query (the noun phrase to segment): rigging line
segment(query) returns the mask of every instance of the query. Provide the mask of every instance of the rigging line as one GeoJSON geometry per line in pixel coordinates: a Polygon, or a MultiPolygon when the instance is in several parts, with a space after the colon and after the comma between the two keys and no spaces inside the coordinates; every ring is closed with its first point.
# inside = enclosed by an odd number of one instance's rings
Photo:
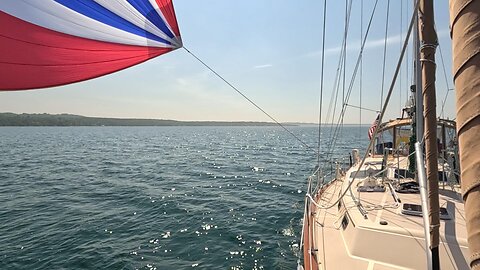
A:
{"type": "Polygon", "coordinates": [[[338,61],[334,84],[332,90],[332,94],[330,102],[327,117],[327,119],[330,119],[330,113],[332,112],[332,108],[333,108],[332,119],[334,119],[335,112],[336,110],[336,106],[338,99],[338,95],[341,81],[342,75],[344,71],[344,65],[342,65],[342,62],[343,64],[346,53],[345,47],[346,40],[345,31],[342,40],[339,61],[338,61]],[[334,96],[333,93],[334,93],[336,94],[334,96]],[[334,104],[333,100],[335,100],[334,104]]]}
{"type": "MultiPolygon", "coordinates": [[[[334,101],[332,105],[333,109],[333,111],[331,115],[332,119],[332,123],[334,122],[336,111],[336,106],[338,102],[338,98],[340,86],[340,81],[342,74],[344,66],[342,63],[344,58],[345,52],[342,47],[342,54],[343,52],[341,59],[339,63],[339,69],[338,78],[336,78],[336,85],[334,85],[334,89],[333,90],[335,94],[331,96],[334,97],[334,101]]],[[[332,126],[331,129],[333,128],[332,126]]]]}
{"type": "MultiPolygon", "coordinates": [[[[414,20],[414,16],[416,16],[419,2],[419,0],[417,0],[416,8],[412,17],[408,30],[407,34],[399,60],[391,83],[387,97],[378,120],[379,124],[381,122],[392,94],[399,71],[406,49],[413,26],[414,20]]],[[[375,131],[362,161],[362,165],[365,160],[373,144],[373,142],[377,134],[378,129],[375,129],[375,131]]],[[[344,116],[346,109],[345,105],[343,109],[342,107],[342,112],[337,123],[336,133],[339,127],[340,117],[344,116]]],[[[356,75],[357,70],[359,62],[357,59],[357,64],[355,68],[354,76],[356,75]]],[[[355,78],[353,76],[351,86],[353,88],[353,79],[355,78]]],[[[352,92],[350,87],[349,92],[352,92]]]]}
{"type": "Polygon", "coordinates": [[[446,117],[444,115],[444,110],[446,103],[449,92],[454,90],[454,88],[449,88],[446,93],[444,98],[442,102],[442,107],[441,114],[440,114],[442,118],[446,117]]]}
{"type": "Polygon", "coordinates": [[[377,113],[380,111],[376,110],[375,110],[367,108],[363,108],[363,107],[350,104],[346,103],[345,105],[349,107],[356,108],[357,108],[361,111],[364,110],[373,112],[377,112],[377,113]]]}
{"type": "MultiPolygon", "coordinates": [[[[338,62],[333,86],[332,91],[333,94],[335,90],[336,89],[337,89],[341,74],[343,57],[344,57],[343,43],[346,42],[345,38],[343,38],[341,47],[340,54],[338,62]]],[[[331,97],[328,110],[327,113],[327,117],[326,115],[327,122],[329,121],[331,112],[332,112],[332,108],[335,109],[334,103],[333,102],[335,95],[332,94],[331,97]]],[[[333,111],[333,114],[335,114],[335,111],[333,111]]],[[[336,100],[335,103],[336,105],[336,100]]]]}
{"type": "Polygon", "coordinates": [[[390,0],[388,0],[387,3],[386,21],[385,28],[384,44],[383,57],[382,77],[381,94],[381,101],[380,108],[384,107],[383,106],[384,85],[385,81],[386,58],[387,48],[388,29],[389,19],[390,0]]]}
{"type": "MultiPolygon", "coordinates": [[[[336,109],[338,101],[338,98],[340,90],[340,80],[342,75],[341,73],[343,69],[343,65],[342,64],[343,58],[339,61],[340,69],[340,73],[339,73],[337,78],[336,79],[337,84],[335,86],[332,92],[332,95],[331,104],[333,108],[333,113],[331,116],[331,121],[329,122],[330,128],[329,133],[329,137],[327,149],[330,149],[331,149],[331,144],[333,143],[335,134],[334,132],[335,124],[334,126],[335,119],[336,109]]],[[[330,162],[334,161],[330,158],[332,158],[332,156],[328,154],[328,150],[327,153],[327,158],[330,162]]]]}
{"type": "MultiPolygon", "coordinates": [[[[342,88],[342,104],[345,103],[345,93],[346,77],[346,73],[347,53],[347,42],[344,42],[344,50],[345,52],[343,62],[343,69],[342,88]]],[[[345,27],[344,31],[345,39],[346,41],[348,38],[348,34],[349,22],[348,0],[345,0],[345,27]]]]}
{"type": "Polygon", "coordinates": [[[234,90],[250,103],[258,109],[264,114],[277,124],[279,126],[292,136],[299,142],[308,149],[313,150],[316,155],[316,150],[311,147],[291,131],[269,114],[263,109],[253,101],[244,94],[236,87],[232,84],[203,61],[188,49],[184,46],[182,47],[198,61],[225,83],[232,89],[234,90]]]}
{"type": "MultiPolygon", "coordinates": [[[[350,2],[350,7],[348,13],[346,22],[346,26],[342,40],[341,50],[336,72],[335,79],[332,91],[332,95],[331,98],[327,115],[327,121],[330,121],[330,114],[332,111],[332,106],[333,108],[332,119],[331,123],[333,124],[336,111],[336,105],[338,101],[338,97],[340,86],[342,75],[346,74],[345,73],[345,64],[341,64],[345,62],[346,54],[346,49],[347,35],[351,14],[351,10],[352,2],[350,2]]],[[[330,134],[333,127],[331,125],[330,130],[330,134]]]]}
{"type": "MultiPolygon", "coordinates": [[[[330,117],[329,115],[333,106],[332,122],[333,124],[336,109],[336,105],[338,100],[338,96],[340,91],[340,82],[343,70],[343,76],[345,76],[345,59],[347,51],[346,50],[346,46],[348,31],[350,23],[350,18],[352,7],[352,1],[350,1],[350,5],[345,7],[349,7],[348,10],[346,8],[346,22],[344,34],[342,41],[341,52],[340,50],[340,55],[337,67],[337,72],[335,76],[335,80],[333,88],[334,95],[331,96],[327,117],[327,122],[330,117]],[[335,97],[335,103],[333,101],[335,97]]],[[[332,133],[333,125],[330,125],[330,138],[328,141],[330,145],[332,141],[332,133]]],[[[320,164],[320,160],[318,160],[317,167],[321,169],[325,167],[325,165],[321,167],[320,164]]],[[[331,156],[327,151],[326,156],[326,161],[331,156]]],[[[328,144],[327,149],[332,148],[328,144]]],[[[321,185],[325,180],[323,177],[321,185]]],[[[332,160],[329,161],[332,162],[332,160]]]]}
{"type": "MultiPolygon", "coordinates": [[[[405,76],[407,88],[406,86],[406,100],[408,100],[409,96],[409,90],[410,92],[408,85],[409,87],[409,69],[410,65],[409,60],[410,60],[409,55],[410,47],[407,47],[406,55],[405,60],[406,64],[405,66],[406,72],[405,76]]],[[[405,10],[406,10],[405,14],[406,20],[404,21],[408,22],[408,15],[409,5],[409,1],[404,1],[406,2],[406,6],[405,10]]],[[[403,1],[402,2],[403,4],[403,1]]]]}
{"type": "MultiPolygon", "coordinates": [[[[409,99],[410,91],[410,79],[409,81],[410,72],[409,67],[410,69],[410,47],[411,46],[407,47],[407,54],[405,58],[405,81],[406,85],[405,90],[406,91],[405,96],[406,98],[404,99],[408,100],[409,99]]],[[[406,4],[405,10],[408,12],[405,12],[405,16],[406,18],[405,22],[408,22],[408,16],[409,4],[407,4],[411,1],[404,1],[406,2],[405,6],[406,4]]]]}
{"type": "MultiPolygon", "coordinates": [[[[339,75],[341,67],[341,63],[343,58],[343,50],[341,50],[338,65],[337,63],[337,67],[333,85],[332,92],[326,117],[328,123],[332,110],[332,108],[334,108],[333,104],[335,96],[333,94],[336,88],[339,75]]],[[[343,48],[343,45],[342,46],[343,48]]]]}
{"type": "Polygon", "coordinates": [[[329,142],[331,142],[332,136],[333,124],[337,101],[338,99],[339,86],[342,69],[343,68],[342,63],[344,55],[343,44],[345,41],[346,43],[345,39],[343,39],[341,48],[340,55],[335,76],[335,78],[332,90],[332,94],[330,100],[326,118],[328,123],[330,123],[330,116],[332,116],[332,120],[331,122],[329,134],[330,134],[330,138],[329,142]],[[333,114],[332,111],[332,107],[333,109],[333,114]]]}
{"type": "MultiPolygon", "coordinates": [[[[400,47],[400,52],[402,47],[402,42],[401,42],[403,34],[402,31],[404,30],[402,29],[403,23],[403,4],[404,3],[400,2],[400,41],[399,43],[400,47]]],[[[400,76],[399,83],[399,105],[400,113],[402,113],[402,70],[400,70],[400,73],[399,78],[400,76]]]]}
{"type": "MultiPolygon", "coordinates": [[[[347,64],[347,55],[348,57],[347,44],[349,27],[350,19],[352,4],[353,0],[347,1],[349,0],[345,0],[345,43],[344,52],[345,50],[344,59],[343,75],[342,92],[342,105],[343,107],[346,102],[345,97],[346,78],[347,64]]],[[[342,124],[341,122],[342,128],[344,123],[343,118],[342,117],[342,124]]],[[[339,134],[340,137],[343,130],[343,129],[340,130],[340,136],[339,134]]]]}
{"type": "MultiPolygon", "coordinates": [[[[345,37],[344,50],[345,52],[344,57],[344,61],[343,65],[344,65],[343,69],[342,96],[342,105],[346,102],[345,99],[346,80],[347,62],[348,51],[347,50],[347,45],[349,26],[350,19],[352,4],[352,0],[348,1],[349,0],[345,0],[345,37]]],[[[343,126],[343,122],[342,120],[342,124],[343,126]]]]}
{"type": "Polygon", "coordinates": [[[322,40],[322,55],[321,70],[320,87],[319,108],[319,112],[318,133],[318,139],[317,158],[317,162],[319,168],[320,166],[321,143],[322,118],[323,100],[324,78],[325,55],[325,50],[326,28],[326,14],[327,2],[328,1],[324,0],[323,11],[323,19],[322,40]]]}
{"type": "Polygon", "coordinates": [[[453,90],[450,86],[449,83],[447,76],[444,60],[442,50],[440,45],[438,45],[441,59],[443,70],[443,72],[447,89],[444,99],[442,103],[442,107],[440,115],[443,117],[444,117],[444,110],[447,98],[450,91],[453,90]]]}
{"type": "Polygon", "coordinates": [[[346,42],[345,37],[343,37],[340,55],[337,67],[334,84],[332,90],[332,94],[330,102],[329,107],[327,118],[327,122],[330,117],[330,112],[333,120],[334,118],[335,113],[336,109],[336,106],[338,98],[338,94],[340,82],[341,75],[343,70],[343,65],[342,65],[345,52],[343,49],[343,43],[346,42]],[[332,109],[333,107],[333,111],[332,113],[332,109]]]}
{"type": "MultiPolygon", "coordinates": [[[[345,25],[345,29],[342,41],[341,54],[338,64],[338,66],[337,70],[339,71],[336,75],[334,88],[332,90],[332,94],[333,92],[336,94],[331,96],[334,97],[334,102],[329,105],[333,107],[332,120],[332,124],[335,118],[335,117],[338,100],[341,85],[342,81],[342,75],[344,78],[345,74],[345,69],[346,65],[345,62],[347,52],[346,50],[347,34],[349,23],[349,16],[347,16],[348,20],[347,20],[345,25]]],[[[330,133],[329,131],[330,136],[329,143],[332,143],[333,125],[330,125],[330,133]]],[[[343,104],[343,99],[342,102],[343,104]]],[[[327,156],[328,158],[328,153],[327,156]]]]}
{"type": "MultiPolygon", "coordinates": [[[[447,74],[444,61],[442,49],[440,45],[437,40],[438,45],[436,46],[439,48],[442,65],[443,75],[444,75],[445,83],[447,90],[447,91],[445,94],[444,100],[442,102],[442,107],[440,115],[443,119],[444,115],[444,109],[446,101],[447,98],[450,91],[453,90],[455,90],[450,87],[449,81],[447,77],[447,74]]],[[[435,31],[437,27],[434,23],[434,25],[435,31]]]]}
{"type": "MultiPolygon", "coordinates": [[[[359,108],[360,106],[359,113],[359,131],[358,136],[359,134],[359,140],[361,139],[362,113],[362,97],[363,77],[363,57],[360,61],[360,70],[359,89],[359,108]]],[[[363,35],[363,13],[364,5],[363,0],[361,0],[360,19],[360,46],[363,35]]]]}
{"type": "MultiPolygon", "coordinates": [[[[401,54],[398,61],[389,91],[387,96],[383,107],[378,119],[378,123],[381,123],[392,94],[399,71],[406,49],[408,45],[408,41],[410,37],[418,10],[420,0],[417,0],[415,6],[415,7],[409,26],[401,54]]],[[[379,128],[375,128],[368,147],[362,160],[359,166],[359,168],[355,173],[353,177],[352,182],[353,182],[364,163],[369,154],[369,153],[373,146],[376,137],[378,133],[379,128]]]]}
{"type": "Polygon", "coordinates": [[[335,118],[337,104],[338,102],[338,98],[340,90],[340,81],[342,74],[344,66],[345,65],[342,65],[345,52],[342,47],[343,56],[339,62],[339,69],[338,78],[336,78],[336,85],[334,85],[334,88],[332,92],[332,97],[334,97],[334,102],[332,103],[333,111],[331,118],[332,120],[330,126],[330,133],[329,131],[330,137],[329,141],[331,144],[333,137],[333,132],[332,132],[334,127],[333,123],[335,118]]]}
{"type": "MultiPolygon", "coordinates": [[[[331,103],[330,104],[333,108],[332,118],[331,122],[330,131],[330,142],[331,144],[333,138],[332,136],[332,132],[334,125],[333,125],[335,117],[336,111],[336,106],[338,101],[338,97],[340,90],[340,82],[342,75],[345,76],[345,65],[346,67],[345,60],[347,51],[346,50],[346,46],[348,30],[350,19],[352,3],[352,1],[350,1],[350,7],[349,9],[347,18],[348,18],[346,26],[346,30],[343,37],[341,55],[338,64],[337,72],[335,80],[336,84],[334,84],[334,88],[333,88],[332,92],[335,91],[335,95],[332,95],[331,103]],[[335,100],[333,104],[332,103],[333,97],[335,97],[335,100]],[[342,62],[344,63],[342,66],[342,62]],[[342,73],[343,70],[343,75],[342,73]]],[[[344,101],[342,99],[342,107],[344,101]]]]}
{"type": "MultiPolygon", "coordinates": [[[[378,0],[376,0],[367,27],[365,35],[363,39],[362,45],[359,53],[354,71],[354,73],[352,76],[352,82],[353,82],[356,76],[358,69],[361,58],[362,59],[365,46],[370,30],[372,22],[374,17],[378,2],[378,0]]],[[[333,148],[335,147],[338,137],[337,137],[339,126],[339,120],[336,125],[335,132],[335,133],[332,137],[332,138],[329,149],[327,152],[327,157],[329,154],[331,158],[333,155],[333,148]]],[[[340,121],[340,117],[343,117],[345,108],[345,104],[342,109],[343,114],[342,112],[339,118],[340,121]]],[[[351,87],[353,87],[353,83],[350,83],[351,87]]],[[[333,122],[332,120],[332,124],[333,126],[333,122]]],[[[351,93],[351,88],[350,91],[351,93]]]]}

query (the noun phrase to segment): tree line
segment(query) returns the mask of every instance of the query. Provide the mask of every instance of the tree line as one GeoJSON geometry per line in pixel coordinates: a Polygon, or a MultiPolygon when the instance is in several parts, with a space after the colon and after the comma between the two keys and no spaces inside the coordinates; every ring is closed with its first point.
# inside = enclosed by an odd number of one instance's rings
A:
{"type": "Polygon", "coordinates": [[[30,114],[0,113],[0,126],[273,126],[276,124],[269,122],[236,122],[214,121],[181,121],[157,119],[133,119],[90,117],[68,114],[30,114]]]}

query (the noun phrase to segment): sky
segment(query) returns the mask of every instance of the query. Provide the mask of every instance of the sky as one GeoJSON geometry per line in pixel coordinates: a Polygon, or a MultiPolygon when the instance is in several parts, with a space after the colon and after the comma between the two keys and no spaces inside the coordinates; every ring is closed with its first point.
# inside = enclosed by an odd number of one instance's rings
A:
{"type": "MultiPolygon", "coordinates": [[[[246,0],[242,1],[208,0],[199,1],[185,0],[175,0],[174,3],[184,46],[215,70],[279,122],[318,122],[321,84],[323,0],[246,0]]],[[[30,91],[0,92],[0,111],[19,113],[64,113],[103,117],[169,119],[195,121],[271,121],[268,117],[229,87],[182,48],[139,65],[107,76],[71,85],[30,91]]],[[[359,72],[353,83],[349,104],[375,110],[380,108],[382,92],[382,73],[387,7],[388,0],[379,0],[364,51],[361,77],[359,72]]],[[[324,77],[323,83],[322,122],[330,122],[334,107],[337,114],[340,109],[340,101],[335,106],[331,105],[332,95],[342,43],[345,19],[345,1],[327,0],[327,6],[324,77]]],[[[448,90],[454,87],[451,74],[451,43],[449,35],[448,0],[435,0],[436,24],[440,46],[437,52],[437,114],[441,113],[442,102],[448,90]]],[[[411,15],[412,0],[390,0],[385,77],[383,85],[385,94],[388,90],[411,15]]],[[[363,24],[361,17],[361,0],[354,0],[348,34],[345,81],[345,92],[348,91],[360,47],[361,31],[365,32],[373,7],[374,0],[363,0],[363,24]]],[[[412,49],[409,48],[385,118],[399,117],[407,97],[412,75],[412,49]]],[[[375,112],[349,107],[345,116],[345,123],[356,124],[370,124],[375,118],[375,112]]],[[[449,91],[444,112],[445,117],[454,118],[455,109],[454,91],[449,91]]],[[[343,74],[340,85],[340,99],[343,91],[343,74]]]]}

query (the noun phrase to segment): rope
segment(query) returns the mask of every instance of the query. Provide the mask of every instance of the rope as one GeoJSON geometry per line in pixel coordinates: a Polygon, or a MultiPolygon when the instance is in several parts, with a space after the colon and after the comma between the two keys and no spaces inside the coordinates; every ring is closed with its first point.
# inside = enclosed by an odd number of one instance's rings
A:
{"type": "MultiPolygon", "coordinates": [[[[336,72],[334,79],[333,87],[332,92],[333,94],[337,87],[337,83],[339,76],[340,71],[341,73],[341,65],[343,57],[343,48],[340,52],[339,63],[338,61],[336,72]]],[[[329,105],[326,116],[327,122],[329,121],[332,110],[332,108],[335,109],[335,106],[332,105],[334,104],[333,102],[335,97],[336,96],[332,94],[330,100],[329,105]]],[[[343,47],[343,42],[345,41],[342,41],[342,49],[343,47]]],[[[336,101],[335,99],[335,103],[336,105],[336,101]]]]}
{"type": "MultiPolygon", "coordinates": [[[[363,59],[361,59],[360,62],[360,69],[359,88],[359,138],[360,141],[361,137],[362,116],[362,101],[363,73],[363,59]]],[[[363,0],[361,0],[360,17],[360,46],[363,35],[363,13],[364,5],[363,0]]]]}
{"type": "MultiPolygon", "coordinates": [[[[327,119],[330,119],[330,114],[333,107],[333,113],[331,114],[332,118],[331,117],[330,135],[330,142],[332,139],[332,135],[333,125],[335,117],[338,100],[339,91],[340,87],[340,82],[341,78],[345,73],[345,66],[346,51],[347,33],[348,32],[344,31],[343,39],[341,49],[342,47],[341,53],[337,67],[333,89],[332,91],[335,95],[332,94],[327,115],[327,119]]],[[[346,25],[350,25],[348,20],[346,25]]],[[[348,28],[345,29],[348,31],[348,28]]],[[[342,103],[344,102],[342,99],[342,103]]]]}
{"type": "MultiPolygon", "coordinates": [[[[347,31],[344,34],[342,45],[342,50],[341,53],[337,69],[337,72],[333,91],[335,91],[335,95],[332,94],[332,97],[330,102],[329,113],[330,115],[331,107],[333,107],[333,112],[330,125],[330,141],[329,139],[330,144],[328,148],[327,155],[327,159],[331,159],[333,156],[331,152],[332,146],[336,140],[339,134],[337,128],[334,130],[335,125],[334,125],[336,110],[336,106],[338,99],[340,84],[340,78],[342,75],[342,70],[345,75],[345,64],[343,65],[346,53],[346,48],[343,44],[345,44],[347,39],[347,31]],[[333,103],[333,97],[335,97],[335,101],[333,103]]],[[[370,24],[376,9],[376,3],[379,1],[377,0],[371,15],[370,24]]],[[[350,7],[349,12],[347,18],[350,19],[351,12],[352,2],[350,2],[350,7]]],[[[342,100],[342,107],[345,106],[345,100],[342,100]]],[[[363,50],[363,45],[360,53],[361,54],[363,50]]],[[[349,24],[349,19],[347,22],[347,27],[349,24]]],[[[348,27],[347,30],[348,32],[348,27]]]]}
{"type": "Polygon", "coordinates": [[[445,80],[446,88],[447,86],[447,91],[445,95],[444,99],[442,102],[442,107],[441,112],[440,114],[443,119],[444,115],[444,110],[446,102],[449,92],[453,90],[454,89],[450,87],[445,66],[445,64],[441,47],[442,46],[438,45],[441,60],[442,64],[443,72],[445,80]]]}
{"type": "Polygon", "coordinates": [[[234,90],[250,103],[278,125],[293,137],[304,146],[308,149],[312,150],[316,153],[315,149],[312,148],[291,131],[269,114],[263,109],[253,101],[244,94],[236,87],[222,76],[193,53],[184,46],[183,48],[198,61],[225,83],[232,89],[234,90]]]}
{"type": "Polygon", "coordinates": [[[310,201],[312,203],[317,207],[321,209],[329,209],[327,208],[321,208],[324,206],[319,205],[311,196],[308,192],[306,195],[306,196],[310,201]]]}
{"type": "MultiPolygon", "coordinates": [[[[400,26],[399,33],[401,38],[400,39],[399,46],[400,44],[400,52],[402,48],[402,44],[401,42],[403,35],[402,30],[403,32],[403,2],[400,2],[400,26]]],[[[399,108],[401,114],[402,112],[402,72],[400,69],[399,92],[399,108]]],[[[408,59],[408,53],[407,51],[407,55],[406,59],[408,59]]]]}
{"type": "Polygon", "coordinates": [[[326,14],[327,2],[328,1],[324,0],[323,11],[323,19],[322,40],[322,53],[321,72],[320,87],[319,108],[319,113],[318,134],[318,142],[317,157],[317,161],[318,167],[320,167],[320,163],[321,143],[321,137],[322,121],[323,99],[324,78],[325,50],[326,28],[326,14]]]}
{"type": "Polygon", "coordinates": [[[361,106],[357,106],[346,103],[345,105],[349,107],[357,108],[360,109],[360,113],[362,109],[363,110],[369,111],[373,112],[377,112],[377,113],[380,111],[376,110],[375,110],[367,108],[362,108],[361,106]]]}
{"type": "MultiPolygon", "coordinates": [[[[330,117],[331,111],[333,107],[332,119],[330,127],[330,144],[334,138],[333,138],[332,134],[334,118],[335,117],[336,105],[338,101],[338,97],[339,93],[341,76],[345,74],[345,67],[346,47],[347,37],[350,19],[352,3],[350,0],[350,5],[348,10],[346,10],[346,22],[345,29],[342,42],[342,48],[337,67],[337,71],[335,77],[334,86],[332,92],[335,92],[335,95],[332,94],[327,114],[327,122],[330,117]]],[[[327,160],[330,156],[328,150],[327,152],[327,160]]],[[[342,99],[342,106],[344,101],[342,99]]]]}
{"type": "Polygon", "coordinates": [[[440,114],[443,119],[445,115],[444,114],[444,110],[448,95],[449,95],[449,92],[455,90],[452,88],[448,88],[448,89],[442,102],[442,105],[441,114],[440,114]]]}
{"type": "MultiPolygon", "coordinates": [[[[342,90],[342,104],[345,104],[345,95],[346,75],[347,54],[347,42],[344,42],[344,52],[345,50],[343,61],[343,69],[342,90]]],[[[351,11],[352,1],[350,1],[350,7],[348,4],[348,0],[345,0],[345,31],[344,29],[345,40],[349,39],[348,38],[349,23],[351,11]]],[[[342,120],[342,126],[343,124],[343,118],[342,120]]]]}
{"type": "Polygon", "coordinates": [[[385,79],[386,60],[387,46],[388,29],[389,19],[390,0],[388,0],[387,3],[386,21],[385,28],[384,44],[383,57],[382,77],[381,94],[381,101],[380,108],[384,107],[383,106],[384,85],[385,79]]]}
{"type": "MultiPolygon", "coordinates": [[[[360,61],[361,60],[363,56],[363,52],[370,29],[376,9],[378,2],[378,0],[376,0],[372,12],[362,44],[357,61],[352,79],[351,83],[350,92],[351,94],[351,90],[353,87],[353,82],[356,76],[358,69],[360,61]]],[[[331,131],[331,136],[329,149],[327,153],[327,157],[331,159],[333,156],[333,149],[335,148],[338,134],[340,126],[340,119],[344,116],[345,104],[343,104],[342,112],[341,113],[339,117],[339,119],[336,125],[335,124],[335,129],[333,133],[331,131]]],[[[332,129],[334,125],[334,118],[333,120],[334,114],[332,117],[332,129]]],[[[338,94],[338,89],[337,92],[338,94]]]]}

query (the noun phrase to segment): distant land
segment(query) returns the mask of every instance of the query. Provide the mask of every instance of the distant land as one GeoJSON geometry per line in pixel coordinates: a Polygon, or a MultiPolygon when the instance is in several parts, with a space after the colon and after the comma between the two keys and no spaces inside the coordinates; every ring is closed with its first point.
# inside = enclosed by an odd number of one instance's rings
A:
{"type": "MultiPolygon", "coordinates": [[[[274,126],[277,124],[270,122],[255,122],[241,121],[237,122],[215,121],[179,121],[173,120],[151,119],[106,118],[100,117],[90,117],[68,114],[30,114],[0,113],[0,126],[274,126]]],[[[289,123],[284,125],[293,126],[297,124],[289,123]]]]}

